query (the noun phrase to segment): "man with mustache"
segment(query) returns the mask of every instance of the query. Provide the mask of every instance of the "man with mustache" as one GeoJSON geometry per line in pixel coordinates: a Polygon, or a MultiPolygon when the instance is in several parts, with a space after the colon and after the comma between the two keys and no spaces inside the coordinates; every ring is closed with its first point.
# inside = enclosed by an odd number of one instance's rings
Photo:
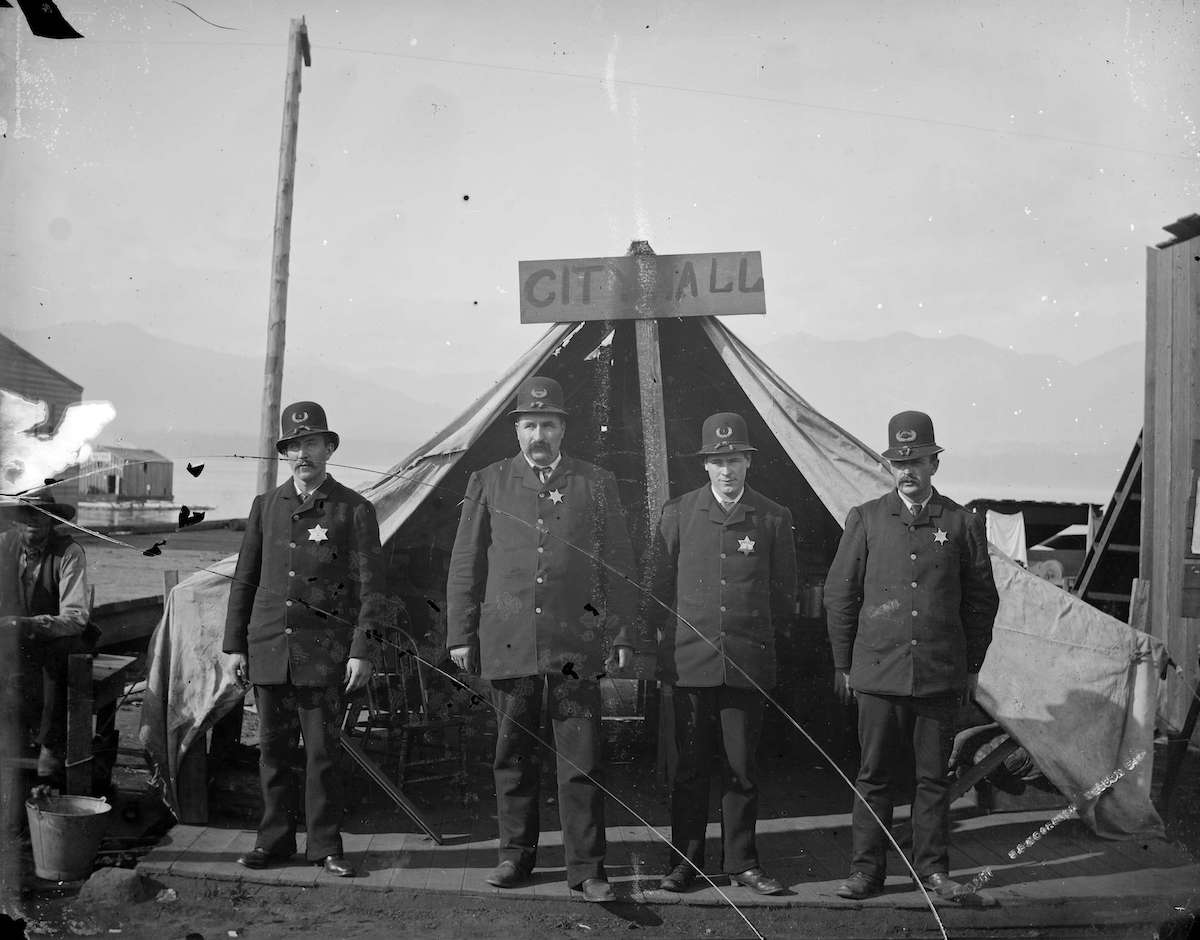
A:
{"type": "Polygon", "coordinates": [[[614,900],[604,869],[606,846],[600,759],[601,698],[598,680],[606,670],[606,645],[618,667],[626,668],[640,643],[635,626],[637,595],[633,587],[634,557],[612,473],[561,453],[567,415],[559,382],[538,375],[520,383],[512,412],[520,452],[470,475],[447,577],[448,645],[454,663],[490,682],[498,718],[494,766],[499,834],[499,863],[486,880],[495,887],[514,888],[528,883],[535,864],[539,837],[540,728],[544,693],[557,757],[558,796],[568,885],[590,902],[614,900]]]}
{"type": "Polygon", "coordinates": [[[19,681],[4,683],[11,694],[20,688],[18,700],[22,714],[22,734],[30,724],[36,727],[36,741],[40,745],[37,766],[38,776],[59,782],[64,769],[67,723],[67,675],[69,654],[87,649],[83,638],[90,618],[90,599],[84,551],[68,534],[55,532],[55,525],[75,518],[75,507],[57,502],[51,496],[33,496],[0,504],[0,518],[14,523],[0,537],[0,629],[17,636],[17,644],[9,649],[19,649],[19,681]]]}
{"type": "Polygon", "coordinates": [[[343,811],[342,785],[335,762],[344,697],[365,687],[373,671],[372,657],[390,609],[383,588],[378,524],[372,503],[336,481],[325,469],[340,441],[319,404],[308,401],[289,405],[281,415],[282,432],[276,446],[291,467],[292,477],[276,489],[254,498],[230,590],[223,647],[226,668],[238,681],[253,683],[259,716],[260,777],[264,806],[254,849],[237,859],[242,866],[258,870],[287,860],[296,852],[298,782],[292,772],[300,735],[304,741],[306,857],[336,877],[353,877],[355,868],[344,858],[340,830],[343,811]]]}
{"type": "Polygon", "coordinates": [[[776,680],[775,633],[787,630],[794,617],[797,575],[791,511],[745,485],[753,453],[744,419],[736,413],[718,413],[703,422],[701,451],[709,483],[664,505],[656,537],[653,596],[678,613],[668,618],[666,609],[655,603],[647,620],[661,630],[659,653],[660,678],[674,687],[674,731],[678,754],[671,795],[672,842],[671,869],[659,885],[663,891],[688,891],[703,870],[710,783],[715,768],[721,770],[722,871],[735,883],[763,895],[782,894],[784,886],[760,867],[755,838],[758,798],[756,755],[763,718],[763,691],[774,687],[776,680]]]}
{"type": "MultiPolygon", "coordinates": [[[[981,899],[949,878],[949,764],[957,706],[973,692],[990,640],[999,602],[988,553],[984,519],[938,493],[931,485],[943,448],[937,445],[929,415],[908,410],[893,416],[888,425],[889,448],[882,452],[892,467],[897,489],[851,510],[824,591],[835,673],[835,692],[845,704],[857,699],[861,760],[856,789],[886,827],[890,827],[898,777],[909,754],[915,764],[915,789],[912,806],[913,867],[926,888],[945,900],[977,905],[981,899]]],[[[840,897],[859,900],[882,893],[886,872],[886,836],[878,823],[857,798],[853,807],[853,853],[850,877],[836,890],[840,897]]]]}

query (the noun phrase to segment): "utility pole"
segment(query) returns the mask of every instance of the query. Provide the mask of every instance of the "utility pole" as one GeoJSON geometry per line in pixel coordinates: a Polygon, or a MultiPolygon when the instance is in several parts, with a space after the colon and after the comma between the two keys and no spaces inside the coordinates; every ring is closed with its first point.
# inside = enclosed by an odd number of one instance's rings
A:
{"type": "Polygon", "coordinates": [[[264,493],[276,486],[278,462],[274,455],[278,431],[283,370],[291,227],[301,82],[301,63],[311,67],[311,56],[305,19],[291,19],[288,46],[288,69],[286,78],[274,229],[274,241],[259,445],[259,468],[257,492],[264,493]]]}

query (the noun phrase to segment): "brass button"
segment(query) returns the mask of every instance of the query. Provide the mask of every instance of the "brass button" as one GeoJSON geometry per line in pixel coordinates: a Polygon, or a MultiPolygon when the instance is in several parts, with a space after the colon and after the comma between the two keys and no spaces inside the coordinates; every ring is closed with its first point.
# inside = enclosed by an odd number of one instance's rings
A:
{"type": "Polygon", "coordinates": [[[288,574],[289,577],[294,577],[295,575],[295,571],[289,571],[288,574]]]}
{"type": "Polygon", "coordinates": [[[536,583],[540,584],[544,582],[544,578],[540,576],[539,575],[536,579],[536,583]]]}
{"type": "Polygon", "coordinates": [[[727,580],[723,577],[720,581],[721,585],[723,586],[727,585],[727,580]]]}
{"type": "Polygon", "coordinates": [[[285,606],[289,607],[293,606],[293,601],[289,599],[290,600],[286,600],[285,605],[285,606]]]}
{"type": "Polygon", "coordinates": [[[917,646],[918,642],[916,639],[912,639],[914,640],[911,640],[911,645],[915,646],[916,644],[917,646]]]}
{"type": "Polygon", "coordinates": [[[545,549],[541,546],[538,546],[537,551],[539,553],[543,553],[545,549]]]}
{"type": "Polygon", "coordinates": [[[917,617],[920,613],[916,610],[911,611],[913,617],[917,617]]]}
{"type": "Polygon", "coordinates": [[[286,627],[284,633],[290,635],[293,633],[293,628],[289,627],[286,627]]]}
{"type": "Polygon", "coordinates": [[[541,614],[542,612],[542,608],[540,607],[536,607],[535,610],[535,614],[541,614]]]}
{"type": "Polygon", "coordinates": [[[294,549],[298,546],[297,545],[294,541],[289,543],[289,547],[293,549],[294,549]]]}
{"type": "Polygon", "coordinates": [[[543,525],[544,523],[544,519],[539,518],[538,520],[537,518],[537,524],[539,525],[543,525]]]}
{"type": "Polygon", "coordinates": [[[917,555],[916,553],[912,553],[911,555],[910,553],[910,559],[915,560],[917,559],[917,555]]]}
{"type": "Polygon", "coordinates": [[[297,514],[293,514],[292,518],[294,521],[299,520],[300,516],[297,514]]]}
{"type": "Polygon", "coordinates": [[[721,558],[724,559],[727,557],[726,553],[722,552],[720,555],[721,558]]]}
{"type": "Polygon", "coordinates": [[[918,586],[918,582],[917,581],[913,581],[912,580],[911,585],[912,588],[916,588],[918,586]]]}
{"type": "Polygon", "coordinates": [[[721,613],[722,612],[726,612],[727,608],[723,604],[720,608],[721,613]]]}

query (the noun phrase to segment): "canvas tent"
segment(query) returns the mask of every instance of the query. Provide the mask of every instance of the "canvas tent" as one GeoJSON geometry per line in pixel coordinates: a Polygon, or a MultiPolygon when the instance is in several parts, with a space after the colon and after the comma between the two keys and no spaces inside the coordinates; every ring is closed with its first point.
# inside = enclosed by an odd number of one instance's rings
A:
{"type": "MultiPolygon", "coordinates": [[[[996,719],[1016,736],[1057,786],[1080,805],[1082,818],[1104,835],[1124,836],[1162,831],[1149,799],[1149,759],[1117,781],[1097,800],[1084,800],[1084,793],[1134,752],[1151,750],[1159,648],[1153,641],[1023,571],[998,553],[992,553],[1002,600],[995,645],[1013,652],[989,654],[980,697],[996,719]],[[1077,753],[1074,692],[1084,690],[1091,724],[1086,754],[1077,753]],[[1072,652],[1069,682],[1052,668],[1046,648],[1072,652]],[[991,669],[992,659],[1005,664],[1004,676],[991,669]]],[[[463,414],[362,492],[376,505],[389,570],[415,619],[414,630],[431,649],[440,641],[435,605],[423,603],[438,596],[469,472],[514,453],[515,441],[507,412],[519,382],[536,373],[561,381],[570,415],[564,449],[615,472],[634,545],[648,545],[654,519],[647,513],[638,378],[633,323],[556,324],[463,414]]],[[[659,321],[670,492],[678,496],[705,481],[697,451],[702,420],[711,413],[728,409],[744,414],[756,452],[750,484],[789,507],[795,521],[800,584],[818,592],[850,507],[887,491],[891,480],[879,455],[813,409],[721,322],[707,317],[659,321]]],[[[212,682],[224,620],[216,615],[223,587],[221,574],[201,572],[179,584],[188,602],[170,604],[156,636],[142,736],[173,809],[173,773],[183,752],[237,694],[212,682]]],[[[830,699],[827,649],[819,606],[809,605],[790,644],[781,644],[782,670],[800,687],[776,693],[786,705],[830,699]]]]}

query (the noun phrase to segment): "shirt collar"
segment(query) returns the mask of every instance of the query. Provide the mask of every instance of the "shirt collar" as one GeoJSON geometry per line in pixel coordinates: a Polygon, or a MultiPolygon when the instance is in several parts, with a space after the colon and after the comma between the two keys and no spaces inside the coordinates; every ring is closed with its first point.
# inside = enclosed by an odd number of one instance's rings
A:
{"type": "Polygon", "coordinates": [[[933,495],[932,489],[928,496],[921,503],[916,503],[908,499],[902,492],[897,489],[896,492],[908,510],[915,515],[919,513],[919,511],[927,506],[933,495]]]}
{"type": "Polygon", "coordinates": [[[306,494],[300,488],[294,477],[292,479],[293,486],[298,497],[302,502],[307,498],[315,498],[321,490],[328,482],[330,478],[327,473],[323,480],[317,486],[306,494]]]}
{"type": "Polygon", "coordinates": [[[745,492],[744,486],[734,497],[730,498],[720,495],[715,488],[710,483],[710,488],[717,502],[723,504],[728,503],[735,506],[742,498],[745,492]]]}
{"type": "MultiPolygon", "coordinates": [[[[563,456],[561,450],[558,456],[548,467],[552,472],[555,470],[561,461],[563,456]]],[[[530,467],[536,472],[541,468],[522,452],[522,455],[530,467]]]]}

